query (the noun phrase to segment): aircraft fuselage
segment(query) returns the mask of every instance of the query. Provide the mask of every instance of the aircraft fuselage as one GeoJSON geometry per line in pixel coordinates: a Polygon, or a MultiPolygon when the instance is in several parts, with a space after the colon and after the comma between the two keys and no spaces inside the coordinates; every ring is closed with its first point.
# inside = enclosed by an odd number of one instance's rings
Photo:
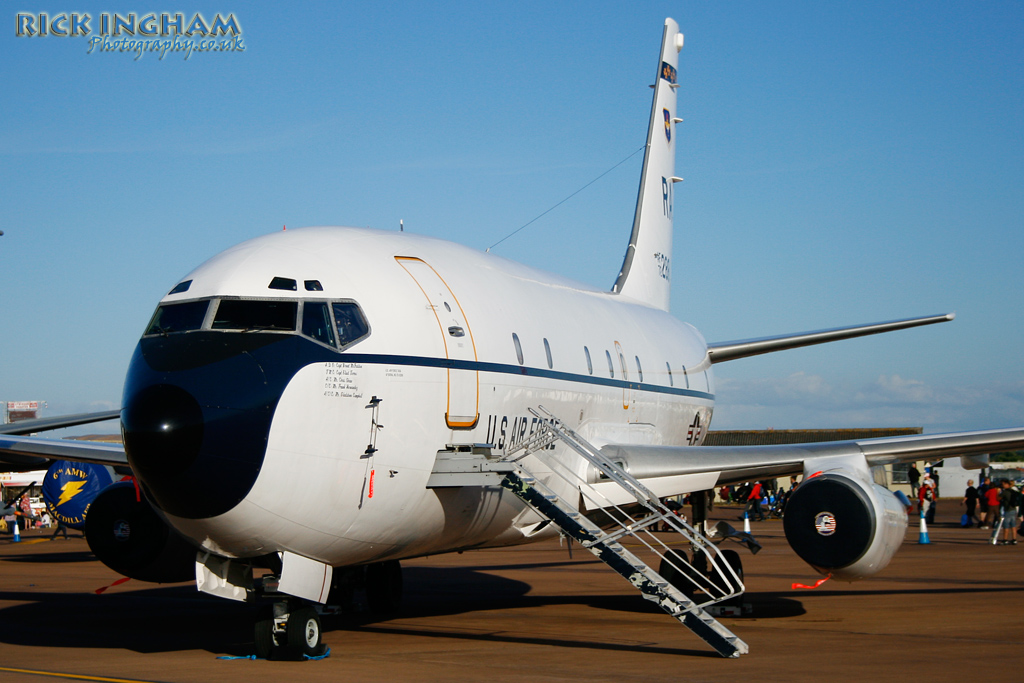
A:
{"type": "Polygon", "coordinates": [[[171,524],[211,552],[230,557],[251,557],[286,550],[336,566],[438,553],[463,548],[517,544],[548,536],[552,528],[533,534],[539,518],[500,487],[426,488],[437,452],[450,445],[485,444],[507,451],[537,428],[528,408],[542,404],[594,444],[698,445],[713,414],[714,386],[705,343],[698,331],[661,310],[449,242],[402,233],[350,228],[305,228],[252,239],[217,256],[190,273],[160,307],[191,302],[160,326],[160,310],[139,344],[126,379],[123,420],[128,458],[150,497],[171,524]],[[245,308],[260,309],[248,319],[245,308]]]}

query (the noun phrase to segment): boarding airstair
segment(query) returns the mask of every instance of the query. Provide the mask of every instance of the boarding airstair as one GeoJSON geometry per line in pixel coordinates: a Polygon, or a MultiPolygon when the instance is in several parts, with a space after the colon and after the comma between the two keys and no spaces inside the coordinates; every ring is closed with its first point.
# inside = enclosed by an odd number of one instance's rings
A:
{"type": "Polygon", "coordinates": [[[662,504],[656,495],[541,406],[531,412],[538,420],[538,428],[518,446],[505,452],[493,453],[484,445],[468,449],[439,452],[432,477],[435,486],[468,484],[472,477],[485,477],[490,484],[500,483],[568,537],[591,552],[638,589],[640,593],[692,631],[724,657],[737,657],[748,652],[748,646],[704,609],[714,604],[737,599],[743,592],[742,580],[726,555],[710,539],[662,504]],[[551,447],[560,441],[569,449],[560,452],[551,447]],[[668,528],[670,533],[654,533],[660,528],[668,528]]]}

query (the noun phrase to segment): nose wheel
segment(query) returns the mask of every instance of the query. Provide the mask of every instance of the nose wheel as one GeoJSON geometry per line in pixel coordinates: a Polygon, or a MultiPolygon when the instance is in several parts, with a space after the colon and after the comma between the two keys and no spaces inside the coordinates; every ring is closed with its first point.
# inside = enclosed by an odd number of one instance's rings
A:
{"type": "Polygon", "coordinates": [[[322,628],[319,615],[313,607],[286,602],[276,602],[269,613],[255,623],[254,640],[257,657],[273,660],[298,660],[304,657],[315,657],[323,655],[326,650],[326,645],[322,643],[322,628]]]}

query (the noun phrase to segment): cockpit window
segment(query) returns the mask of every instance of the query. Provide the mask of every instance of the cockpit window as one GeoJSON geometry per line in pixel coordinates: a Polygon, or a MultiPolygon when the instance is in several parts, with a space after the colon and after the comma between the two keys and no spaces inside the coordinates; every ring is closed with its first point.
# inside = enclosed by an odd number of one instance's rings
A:
{"type": "Polygon", "coordinates": [[[274,277],[268,287],[270,289],[274,289],[288,291],[297,291],[297,283],[295,279],[279,277],[274,277]]]}
{"type": "Polygon", "coordinates": [[[336,323],[338,345],[343,348],[368,335],[369,328],[357,304],[349,302],[333,303],[333,310],[336,323]]]}
{"type": "Polygon", "coordinates": [[[160,305],[155,313],[145,334],[166,334],[176,332],[182,332],[200,329],[204,321],[209,305],[209,300],[203,300],[160,305]]]}
{"type": "Polygon", "coordinates": [[[309,337],[333,347],[336,347],[329,309],[326,302],[305,302],[303,306],[302,323],[301,333],[309,337]]]}
{"type": "Polygon", "coordinates": [[[370,327],[358,304],[351,301],[266,300],[260,299],[213,298],[160,305],[154,314],[144,336],[206,330],[231,333],[264,332],[299,334],[340,351],[370,335],[370,327]]]}
{"type": "Polygon", "coordinates": [[[226,299],[221,300],[212,324],[212,329],[221,330],[261,331],[265,330],[276,331],[292,331],[296,329],[297,301],[271,301],[226,299]]]}
{"type": "Polygon", "coordinates": [[[181,293],[187,291],[190,287],[192,280],[187,280],[177,284],[168,294],[169,295],[181,293]]]}

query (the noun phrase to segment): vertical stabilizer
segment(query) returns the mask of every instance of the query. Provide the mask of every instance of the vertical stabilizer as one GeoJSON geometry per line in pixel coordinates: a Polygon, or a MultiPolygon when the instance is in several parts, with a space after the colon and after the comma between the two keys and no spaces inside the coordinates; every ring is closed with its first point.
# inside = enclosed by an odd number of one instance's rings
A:
{"type": "Polygon", "coordinates": [[[669,310],[673,222],[673,186],[679,179],[675,177],[675,146],[676,100],[678,54],[683,44],[683,36],[674,20],[666,18],[658,67],[644,160],[632,233],[625,257],[613,291],[663,310],[669,310]]]}

